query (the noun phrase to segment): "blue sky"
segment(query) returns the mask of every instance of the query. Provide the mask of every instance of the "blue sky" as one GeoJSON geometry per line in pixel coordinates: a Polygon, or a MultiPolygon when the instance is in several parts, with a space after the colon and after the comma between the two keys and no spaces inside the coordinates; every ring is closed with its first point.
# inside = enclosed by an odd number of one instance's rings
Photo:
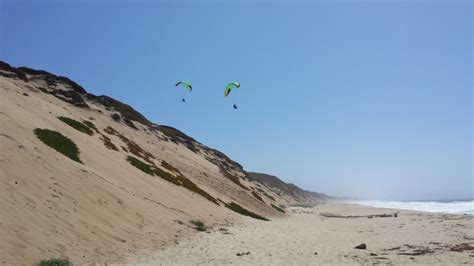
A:
{"type": "Polygon", "coordinates": [[[375,197],[381,199],[432,199],[473,197],[472,116],[473,7],[471,1],[386,1],[379,3],[368,1],[309,2],[263,1],[256,3],[233,1],[219,4],[213,1],[176,2],[124,1],[113,3],[109,1],[18,1],[0,0],[0,58],[15,66],[26,66],[45,70],[72,78],[94,94],[105,94],[130,104],[154,122],[175,127],[209,146],[219,149],[243,165],[246,170],[273,174],[308,189],[339,196],[375,197]],[[184,104],[173,84],[180,79],[189,80],[195,89],[184,104]],[[239,81],[242,87],[225,100],[223,92],[226,82],[239,81]],[[231,106],[235,103],[240,107],[236,112],[231,106]]]}

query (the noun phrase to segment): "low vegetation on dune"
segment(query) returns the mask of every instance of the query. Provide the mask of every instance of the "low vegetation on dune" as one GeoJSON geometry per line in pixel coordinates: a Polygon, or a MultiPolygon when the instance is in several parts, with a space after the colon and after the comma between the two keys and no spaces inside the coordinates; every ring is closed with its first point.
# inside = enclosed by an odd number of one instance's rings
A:
{"type": "Polygon", "coordinates": [[[270,205],[275,209],[280,212],[285,213],[285,211],[281,208],[273,204],[270,205]]]}
{"type": "Polygon", "coordinates": [[[77,121],[73,119],[66,117],[61,116],[57,118],[62,121],[68,125],[74,128],[79,131],[89,135],[93,135],[95,131],[97,133],[101,136],[100,138],[103,142],[106,148],[116,151],[120,151],[119,150],[116,145],[114,145],[110,138],[100,132],[92,121],[85,120],[82,122],[77,121]]]}
{"type": "Polygon", "coordinates": [[[251,193],[255,198],[264,203],[265,203],[264,200],[259,196],[261,195],[259,195],[254,191],[251,192],[251,193]]]}
{"type": "Polygon", "coordinates": [[[99,133],[98,129],[97,128],[93,122],[86,120],[84,120],[83,123],[84,124],[91,129],[98,133],[99,133]]]}
{"type": "Polygon", "coordinates": [[[132,156],[127,156],[127,161],[134,166],[144,172],[153,176],[155,175],[155,172],[153,168],[149,165],[132,156]]]}
{"type": "Polygon", "coordinates": [[[168,170],[172,172],[179,173],[181,172],[176,168],[167,162],[163,160],[162,159],[161,166],[168,170]]]}
{"type": "Polygon", "coordinates": [[[246,190],[250,190],[249,188],[245,186],[240,182],[240,178],[237,176],[230,173],[224,168],[221,166],[219,166],[219,169],[222,174],[227,178],[242,188],[246,190]]]}
{"type": "Polygon", "coordinates": [[[202,196],[215,204],[219,205],[217,200],[186,177],[176,168],[170,164],[164,161],[162,162],[162,166],[166,169],[170,171],[174,172],[178,175],[176,176],[158,167],[153,163],[149,164],[142,161],[132,156],[127,156],[127,160],[134,166],[144,172],[150,175],[155,176],[155,175],[165,180],[178,186],[181,186],[202,196]]]}
{"type": "Polygon", "coordinates": [[[100,138],[103,142],[106,147],[107,148],[115,151],[119,151],[120,150],[116,147],[115,143],[114,145],[110,138],[102,134],[101,133],[101,137],[100,138]]]}
{"type": "MultiPolygon", "coordinates": [[[[148,120],[141,114],[135,110],[130,106],[107,96],[94,96],[90,95],[90,97],[94,98],[94,99],[106,107],[110,109],[112,109],[112,108],[120,113],[124,120],[131,120],[139,122],[147,126],[151,126],[153,124],[148,120]]],[[[128,124],[127,122],[127,125],[132,126],[128,124]]]]}
{"type": "Polygon", "coordinates": [[[51,259],[49,260],[42,260],[39,264],[39,266],[69,266],[73,265],[66,259],[51,259]]]}
{"type": "Polygon", "coordinates": [[[167,126],[162,125],[157,128],[167,137],[166,139],[176,144],[181,144],[185,146],[190,150],[195,153],[199,153],[201,151],[196,147],[195,143],[196,141],[178,130],[174,128],[167,126]]]}
{"type": "Polygon", "coordinates": [[[90,127],[83,123],[67,117],[61,116],[57,118],[58,119],[70,126],[81,132],[89,135],[93,135],[94,133],[92,129],[90,127]]]}
{"type": "Polygon", "coordinates": [[[131,140],[126,137],[113,128],[109,126],[103,130],[108,134],[118,136],[127,146],[128,150],[129,151],[136,156],[146,161],[147,163],[154,164],[152,160],[156,158],[150,153],[141,148],[138,144],[131,140]]]}
{"type": "Polygon", "coordinates": [[[71,159],[80,163],[82,163],[79,157],[79,150],[76,144],[70,139],[58,132],[53,130],[36,128],[34,131],[34,133],[42,142],[71,159]]]}
{"type": "Polygon", "coordinates": [[[273,201],[276,201],[275,198],[270,195],[264,190],[258,187],[256,189],[260,192],[262,193],[268,198],[273,201]]]}
{"type": "Polygon", "coordinates": [[[257,219],[267,221],[269,221],[269,219],[257,214],[250,211],[237,204],[237,203],[232,202],[228,204],[225,204],[226,207],[240,214],[251,217],[257,219]]]}
{"type": "Polygon", "coordinates": [[[190,222],[195,226],[194,229],[200,231],[205,231],[207,230],[207,226],[205,226],[205,225],[202,221],[198,220],[191,220],[190,222]]]}
{"type": "Polygon", "coordinates": [[[193,182],[182,174],[180,171],[175,168],[178,172],[177,171],[177,176],[173,176],[173,175],[159,168],[155,168],[155,173],[162,178],[176,185],[184,187],[191,191],[192,191],[202,196],[212,202],[218,205],[219,205],[217,200],[205,191],[203,190],[193,182]]]}
{"type": "MultiPolygon", "coordinates": [[[[219,205],[217,200],[186,177],[175,167],[165,161],[161,161],[161,165],[166,171],[156,166],[152,159],[156,159],[152,154],[144,150],[137,144],[109,126],[103,130],[108,134],[117,136],[126,144],[129,151],[138,158],[131,156],[127,156],[126,160],[132,165],[138,169],[152,176],[158,176],[165,180],[178,186],[181,186],[202,196],[215,204],[219,205]]],[[[72,159],[76,161],[81,162],[78,157],[79,151],[73,142],[59,133],[45,129],[36,129],[35,133],[43,142],[72,159]]],[[[70,118],[60,116],[58,119],[79,131],[89,135],[93,135],[94,131],[99,133],[104,144],[107,148],[118,151],[118,149],[112,142],[110,138],[99,132],[95,125],[89,121],[80,122],[70,118]]],[[[229,203],[224,203],[226,207],[242,215],[248,216],[260,220],[269,221],[268,219],[258,214],[252,212],[246,209],[234,202],[229,203]]],[[[250,190],[240,182],[238,177],[231,174],[221,167],[221,172],[229,179],[244,189],[250,190]]],[[[201,231],[205,231],[207,227],[199,220],[194,220],[190,222],[195,225],[195,229],[201,231]]],[[[260,195],[252,190],[252,195],[259,200],[264,202],[260,195]]],[[[272,207],[279,211],[284,213],[284,210],[275,205],[271,204],[272,207]]]]}

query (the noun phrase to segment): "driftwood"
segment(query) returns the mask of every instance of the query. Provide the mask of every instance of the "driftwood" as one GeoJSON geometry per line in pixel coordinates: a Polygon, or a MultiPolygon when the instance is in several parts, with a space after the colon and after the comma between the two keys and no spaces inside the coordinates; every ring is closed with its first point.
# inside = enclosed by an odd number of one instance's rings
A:
{"type": "Polygon", "coordinates": [[[334,214],[326,212],[322,212],[321,214],[320,212],[320,216],[331,218],[380,218],[393,217],[397,217],[398,215],[398,213],[388,214],[384,214],[366,215],[342,215],[334,214]]]}

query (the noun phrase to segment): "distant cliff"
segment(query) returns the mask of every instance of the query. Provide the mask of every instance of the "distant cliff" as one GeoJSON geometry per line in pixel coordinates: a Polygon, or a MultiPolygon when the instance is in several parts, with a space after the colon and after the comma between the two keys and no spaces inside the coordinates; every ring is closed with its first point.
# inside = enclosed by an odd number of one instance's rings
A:
{"type": "Polygon", "coordinates": [[[261,183],[265,185],[271,189],[276,193],[280,195],[284,195],[295,201],[295,203],[310,203],[325,202],[330,198],[327,195],[320,193],[304,190],[300,188],[294,184],[290,183],[286,183],[280,179],[278,177],[261,173],[249,172],[249,176],[251,179],[261,183]]]}

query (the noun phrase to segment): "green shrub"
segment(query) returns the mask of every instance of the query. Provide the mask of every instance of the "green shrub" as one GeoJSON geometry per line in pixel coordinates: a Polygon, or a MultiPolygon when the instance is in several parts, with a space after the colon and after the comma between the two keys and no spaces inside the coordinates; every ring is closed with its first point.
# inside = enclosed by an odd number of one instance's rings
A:
{"type": "Polygon", "coordinates": [[[109,127],[105,128],[104,130],[107,134],[114,135],[120,138],[127,146],[129,151],[136,156],[143,159],[148,163],[154,165],[154,163],[151,159],[151,158],[155,159],[155,157],[150,153],[144,150],[137,144],[132,140],[128,139],[128,138],[121,134],[113,128],[109,126],[109,127]]]}
{"type": "Polygon", "coordinates": [[[176,177],[169,173],[156,167],[154,170],[156,175],[157,175],[166,180],[176,185],[184,187],[189,190],[194,192],[204,197],[210,201],[218,205],[219,205],[216,199],[209,194],[198,186],[196,184],[186,177],[178,170],[172,166],[166,163],[165,165],[168,167],[172,167],[176,172],[177,170],[178,176],[176,177]]]}
{"type": "Polygon", "coordinates": [[[39,266],[69,266],[73,265],[66,259],[51,259],[49,260],[42,260],[39,264],[39,266]]]}
{"type": "Polygon", "coordinates": [[[226,207],[240,214],[251,217],[257,219],[263,220],[265,221],[269,221],[269,219],[257,214],[250,211],[237,204],[237,203],[232,202],[228,204],[225,204],[226,207]]]}
{"type": "Polygon", "coordinates": [[[285,213],[285,211],[281,208],[273,204],[270,205],[275,209],[280,212],[285,213]]]}
{"type": "Polygon", "coordinates": [[[193,220],[189,221],[196,227],[193,228],[199,231],[206,231],[207,229],[207,228],[202,221],[198,220],[193,220]]]}
{"type": "Polygon", "coordinates": [[[259,195],[254,191],[252,191],[251,194],[257,199],[264,203],[265,203],[264,200],[259,196],[261,195],[259,195]]]}
{"type": "Polygon", "coordinates": [[[217,200],[186,177],[177,169],[165,162],[165,166],[169,169],[173,169],[178,173],[177,177],[172,174],[157,167],[151,161],[151,164],[147,164],[136,158],[128,155],[127,159],[132,165],[146,173],[151,175],[160,177],[165,180],[178,186],[181,186],[202,196],[217,205],[219,205],[217,200]]]}
{"type": "Polygon", "coordinates": [[[74,128],[79,131],[89,135],[93,135],[94,134],[93,130],[86,125],[80,122],[70,118],[61,116],[57,118],[58,119],[70,126],[74,128]]]}
{"type": "Polygon", "coordinates": [[[34,131],[35,135],[44,143],[50,147],[61,153],[66,156],[75,161],[82,163],[79,157],[79,150],[75,143],[71,140],[58,132],[47,129],[36,128],[34,131]]]}
{"type": "Polygon", "coordinates": [[[139,169],[146,173],[151,175],[154,176],[154,171],[151,166],[131,156],[127,156],[127,161],[134,166],[139,169]]]}
{"type": "Polygon", "coordinates": [[[180,186],[181,184],[175,176],[168,172],[161,169],[157,167],[154,168],[154,173],[158,176],[165,180],[174,184],[180,186]]]}
{"type": "Polygon", "coordinates": [[[97,132],[98,134],[99,132],[94,123],[90,121],[86,120],[84,120],[83,123],[84,124],[91,129],[97,132]]]}
{"type": "Polygon", "coordinates": [[[105,135],[101,134],[101,138],[100,138],[103,142],[106,147],[107,148],[112,150],[119,151],[117,147],[113,144],[110,138],[109,138],[105,135]]]}
{"type": "Polygon", "coordinates": [[[181,174],[179,170],[167,162],[163,160],[162,159],[161,166],[170,171],[173,172],[181,174]]]}

